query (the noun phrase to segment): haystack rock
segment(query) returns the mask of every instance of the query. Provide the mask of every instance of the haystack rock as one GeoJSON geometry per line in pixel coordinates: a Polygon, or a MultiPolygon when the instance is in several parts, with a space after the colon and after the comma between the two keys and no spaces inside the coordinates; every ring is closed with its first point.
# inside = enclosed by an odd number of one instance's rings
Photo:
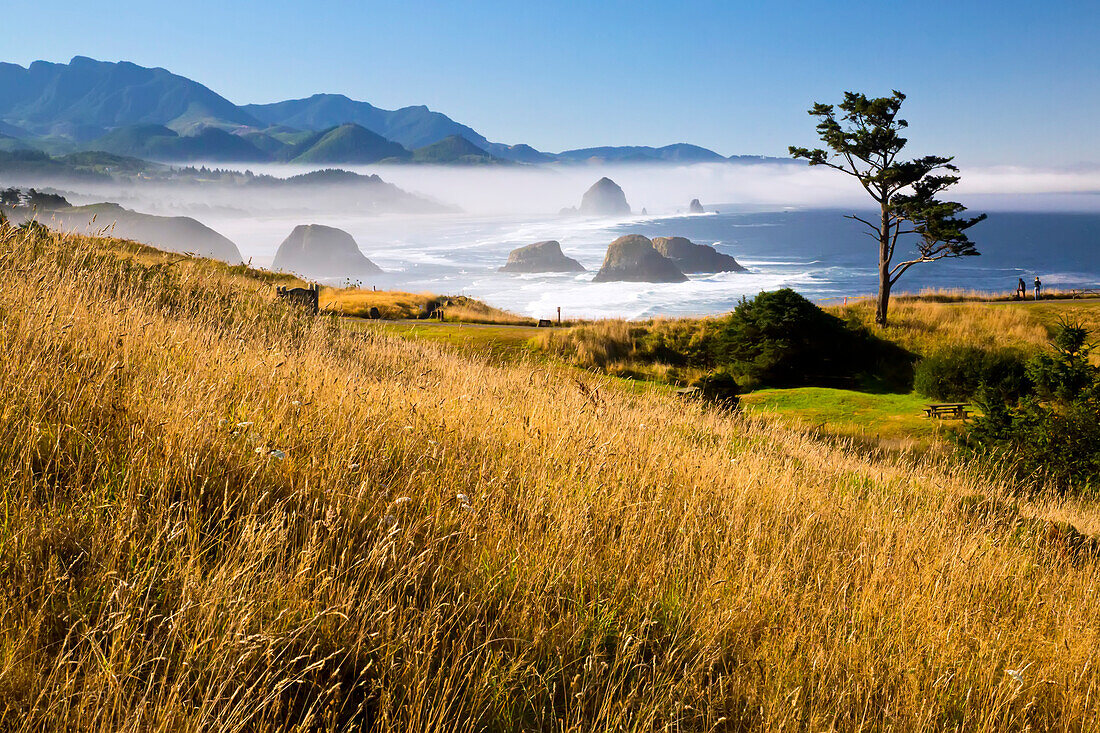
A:
{"type": "Polygon", "coordinates": [[[691,273],[743,272],[747,270],[731,256],[719,252],[712,246],[696,244],[683,237],[657,237],[652,240],[655,248],[659,253],[673,261],[682,272],[691,273]]]}
{"type": "Polygon", "coordinates": [[[682,282],[688,279],[672,260],[668,259],[655,249],[652,241],[642,235],[627,235],[617,239],[609,245],[603,265],[592,282],[629,281],[627,282],[682,282]]]}
{"type": "Polygon", "coordinates": [[[689,205],[689,213],[695,214],[699,214],[706,213],[706,211],[698,199],[692,199],[689,205]]]}
{"type": "Polygon", "coordinates": [[[587,190],[583,196],[579,212],[584,215],[598,215],[602,216],[631,214],[631,210],[623,191],[617,184],[607,177],[603,177],[587,190]]]}
{"type": "Polygon", "coordinates": [[[521,273],[584,272],[585,268],[576,260],[563,255],[559,241],[552,240],[535,243],[515,249],[510,253],[506,265],[500,268],[500,272],[521,273]]]}
{"type": "Polygon", "coordinates": [[[290,271],[305,277],[317,279],[355,277],[381,273],[381,269],[362,254],[351,235],[339,229],[315,224],[297,226],[280,245],[273,262],[272,269],[279,271],[290,271]]]}

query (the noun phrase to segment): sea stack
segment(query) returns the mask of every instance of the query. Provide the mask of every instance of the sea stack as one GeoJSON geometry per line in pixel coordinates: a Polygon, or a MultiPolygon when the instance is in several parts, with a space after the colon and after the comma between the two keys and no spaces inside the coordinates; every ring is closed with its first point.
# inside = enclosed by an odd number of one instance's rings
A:
{"type": "Polygon", "coordinates": [[[381,269],[362,254],[351,235],[339,229],[321,225],[298,225],[279,247],[272,265],[274,270],[293,272],[302,276],[315,279],[357,277],[381,273],[381,269]]]}
{"type": "Polygon", "coordinates": [[[638,282],[682,282],[688,279],[672,260],[668,259],[655,249],[652,241],[642,235],[627,235],[617,239],[609,245],[603,265],[592,282],[610,282],[615,281],[638,282]]]}
{"type": "Polygon", "coordinates": [[[632,213],[623,191],[616,183],[607,177],[603,177],[590,187],[583,195],[579,211],[582,215],[599,216],[625,215],[632,213]]]}
{"type": "Polygon", "coordinates": [[[700,202],[698,198],[691,199],[689,206],[689,213],[694,214],[699,214],[706,213],[706,211],[700,202]]]}
{"type": "Polygon", "coordinates": [[[731,256],[719,252],[712,246],[696,244],[683,237],[657,237],[652,240],[655,248],[660,254],[673,261],[682,272],[691,273],[743,272],[747,270],[731,256]]]}
{"type": "Polygon", "coordinates": [[[576,260],[564,255],[558,241],[550,240],[535,243],[515,249],[509,255],[507,263],[500,268],[500,272],[517,273],[531,273],[582,272],[586,269],[576,260]]]}

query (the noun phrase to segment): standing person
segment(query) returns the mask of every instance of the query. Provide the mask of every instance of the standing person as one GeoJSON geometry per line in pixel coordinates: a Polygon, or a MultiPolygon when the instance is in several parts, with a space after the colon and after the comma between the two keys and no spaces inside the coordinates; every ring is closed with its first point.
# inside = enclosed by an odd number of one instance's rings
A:
{"type": "Polygon", "coordinates": [[[1034,299],[1038,301],[1041,297],[1041,292],[1042,284],[1039,277],[1036,275],[1034,282],[1034,299]]]}
{"type": "Polygon", "coordinates": [[[1024,280],[1021,276],[1018,280],[1018,285],[1016,291],[1016,297],[1018,300],[1022,300],[1026,298],[1026,285],[1024,280]]]}

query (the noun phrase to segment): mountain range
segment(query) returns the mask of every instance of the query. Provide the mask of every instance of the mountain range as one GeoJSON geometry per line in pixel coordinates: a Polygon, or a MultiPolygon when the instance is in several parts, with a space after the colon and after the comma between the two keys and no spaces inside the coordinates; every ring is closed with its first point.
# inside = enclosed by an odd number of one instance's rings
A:
{"type": "Polygon", "coordinates": [[[428,163],[469,165],[610,162],[719,162],[757,156],[724,156],[700,146],[677,144],[661,147],[596,147],[549,154],[525,144],[509,145],[491,141],[473,129],[423,105],[387,110],[334,93],[267,104],[236,105],[198,82],[160,68],[147,68],[128,62],[105,62],[77,56],[67,64],[36,61],[26,67],[0,62],[0,150],[39,149],[55,155],[92,150],[162,162],[290,162],[308,164],[428,163]]]}

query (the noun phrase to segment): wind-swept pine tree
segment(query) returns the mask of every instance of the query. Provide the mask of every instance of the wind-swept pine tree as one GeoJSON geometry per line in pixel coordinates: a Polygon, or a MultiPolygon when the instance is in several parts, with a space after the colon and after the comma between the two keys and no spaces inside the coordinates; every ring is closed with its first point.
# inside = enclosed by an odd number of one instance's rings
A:
{"type": "Polygon", "coordinates": [[[855,215],[848,216],[870,227],[878,244],[879,283],[875,323],[886,326],[891,289],[905,272],[914,265],[952,257],[974,256],[979,254],[965,231],[986,218],[985,214],[971,218],[957,218],[967,207],[955,202],[935,198],[960,180],[951,157],[927,156],[912,160],[898,159],[908,140],[900,134],[909,124],[897,116],[906,95],[894,90],[891,96],[872,99],[861,93],[845,92],[844,101],[838,105],[840,117],[832,105],[815,103],[808,114],[820,118],[816,130],[827,149],[813,149],[791,146],[789,151],[793,158],[807,160],[810,165],[825,165],[855,178],[880,207],[880,221],[872,222],[855,215]],[[896,248],[902,236],[917,234],[916,255],[895,263],[896,248]]]}

